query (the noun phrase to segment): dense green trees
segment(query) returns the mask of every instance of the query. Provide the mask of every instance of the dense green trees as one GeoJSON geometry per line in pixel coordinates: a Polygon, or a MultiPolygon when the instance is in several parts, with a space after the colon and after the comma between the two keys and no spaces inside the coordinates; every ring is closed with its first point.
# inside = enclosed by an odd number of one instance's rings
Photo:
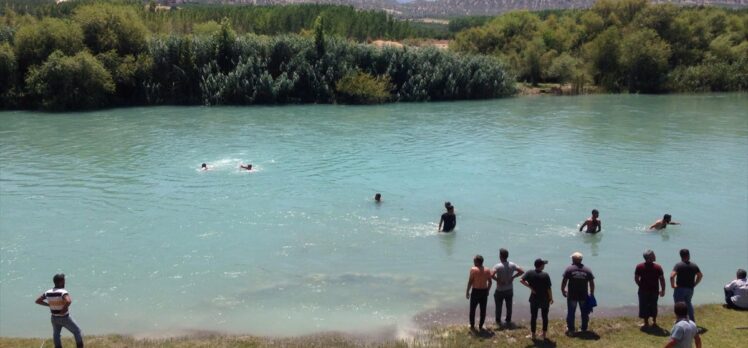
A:
{"type": "MultiPolygon", "coordinates": [[[[135,7],[125,0],[106,3],[95,0],[80,0],[49,11],[59,17],[37,17],[6,11],[0,18],[0,33],[7,32],[0,37],[0,107],[41,108],[53,110],[82,109],[121,105],[185,104],[189,105],[311,103],[447,100],[504,96],[514,93],[514,81],[499,61],[493,58],[456,54],[435,49],[378,48],[349,40],[336,34],[349,28],[350,18],[341,23],[337,16],[344,13],[354,19],[374,18],[370,24],[383,23],[387,33],[396,33],[399,25],[382,13],[359,14],[350,12],[351,8],[319,5],[261,9],[273,15],[305,14],[288,23],[266,22],[254,23],[255,27],[270,26],[292,27],[307,20],[307,14],[315,14],[298,34],[267,36],[238,32],[230,16],[216,21],[202,16],[198,33],[153,34],[148,28],[156,22],[151,16],[171,15],[148,12],[148,8],[139,4],[135,7]]],[[[255,10],[239,9],[233,16],[253,14],[255,10]]],[[[199,7],[195,13],[208,14],[199,7]]],[[[252,22],[242,22],[245,27],[252,22]]]]}
{"type": "Polygon", "coordinates": [[[85,109],[101,107],[108,105],[110,96],[114,93],[115,87],[110,74],[97,59],[87,52],[80,52],[73,56],[68,56],[58,50],[51,54],[41,66],[32,68],[29,72],[26,82],[29,92],[33,96],[40,102],[43,108],[57,110],[66,110],[85,109]]]}
{"type": "Polygon", "coordinates": [[[451,47],[460,52],[490,54],[501,58],[509,64],[520,80],[532,83],[543,82],[571,82],[576,85],[589,80],[608,91],[616,92],[621,91],[651,93],[670,91],[705,91],[746,90],[746,78],[748,49],[748,11],[697,7],[678,7],[670,4],[652,5],[646,0],[599,0],[590,10],[559,11],[544,13],[514,12],[493,18],[483,26],[470,28],[458,33],[451,47]]]}

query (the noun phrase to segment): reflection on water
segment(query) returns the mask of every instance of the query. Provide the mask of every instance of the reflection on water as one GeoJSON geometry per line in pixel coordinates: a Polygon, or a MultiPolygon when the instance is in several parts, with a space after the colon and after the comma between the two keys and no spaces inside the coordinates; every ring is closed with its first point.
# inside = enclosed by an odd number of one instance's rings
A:
{"type": "MultiPolygon", "coordinates": [[[[632,272],[644,249],[652,248],[665,268],[678,261],[678,250],[686,246],[705,274],[704,288],[719,289],[743,263],[748,227],[748,157],[735,155],[748,153],[748,99],[745,94],[678,96],[588,96],[561,98],[517,98],[480,102],[398,104],[364,107],[326,105],[236,108],[169,107],[122,109],[54,115],[29,112],[0,112],[0,336],[48,335],[46,328],[37,324],[43,312],[27,310],[35,294],[48,288],[51,274],[65,272],[75,300],[74,316],[89,333],[162,331],[195,329],[264,334],[300,334],[323,330],[366,330],[408,322],[413,314],[445,304],[463,303],[462,288],[474,254],[483,254],[488,265],[496,264],[500,246],[509,249],[512,261],[528,270],[537,256],[551,260],[546,270],[557,280],[573,251],[580,250],[600,281],[598,300],[610,306],[635,304],[635,289],[629,277],[613,276],[632,272]],[[435,230],[446,199],[458,204],[458,232],[439,234],[435,230]],[[603,212],[604,231],[596,235],[579,234],[577,225],[593,206],[603,212]],[[658,232],[645,231],[654,213],[670,212],[683,224],[658,232]],[[237,169],[240,163],[252,163],[257,170],[251,173],[237,169]],[[381,205],[371,201],[377,191],[384,195],[381,205]],[[197,170],[205,162],[212,170],[197,170]]],[[[693,301],[714,303],[714,292],[699,291],[693,301]]],[[[527,297],[525,288],[516,287],[518,299],[527,297]]]]}

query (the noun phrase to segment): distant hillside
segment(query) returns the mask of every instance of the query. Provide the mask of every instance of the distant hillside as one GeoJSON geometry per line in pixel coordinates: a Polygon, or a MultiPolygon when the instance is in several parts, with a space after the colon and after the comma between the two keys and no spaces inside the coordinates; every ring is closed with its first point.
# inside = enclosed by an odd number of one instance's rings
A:
{"type": "MultiPolygon", "coordinates": [[[[252,4],[257,5],[276,5],[306,3],[322,3],[351,5],[358,8],[383,10],[400,17],[416,18],[421,17],[443,17],[473,15],[492,15],[513,10],[536,10],[582,8],[588,8],[596,1],[592,0],[414,0],[410,1],[404,0],[163,0],[159,2],[169,4],[192,3],[252,4]]],[[[653,3],[670,3],[686,5],[700,5],[734,7],[748,7],[748,0],[654,0],[653,3]]]]}

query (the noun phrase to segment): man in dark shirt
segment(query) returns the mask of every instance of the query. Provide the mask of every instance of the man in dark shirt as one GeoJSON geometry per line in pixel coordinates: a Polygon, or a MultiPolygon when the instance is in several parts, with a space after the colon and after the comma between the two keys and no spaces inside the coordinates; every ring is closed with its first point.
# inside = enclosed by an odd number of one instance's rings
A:
{"type": "Polygon", "coordinates": [[[588,296],[594,296],[595,285],[594,282],[594,277],[590,269],[582,264],[583,254],[576,252],[571,255],[572,261],[572,265],[568,266],[564,273],[561,287],[562,295],[567,298],[567,336],[574,336],[575,328],[575,315],[577,306],[580,305],[581,319],[581,331],[587,331],[589,319],[589,312],[584,309],[588,296]],[[568,285],[568,294],[567,291],[567,283],[568,285]]]}
{"type": "Polygon", "coordinates": [[[438,230],[442,232],[449,232],[453,231],[456,225],[456,216],[454,212],[454,206],[448,204],[446,213],[442,214],[439,224],[438,230]]]}
{"type": "Polygon", "coordinates": [[[659,264],[655,263],[656,257],[652,250],[646,250],[643,255],[645,262],[638,264],[635,270],[635,281],[638,286],[639,310],[639,317],[644,320],[643,327],[649,327],[649,317],[652,317],[652,326],[657,327],[658,301],[658,296],[662,298],[665,294],[665,283],[664,274],[662,268],[659,264]]]}
{"type": "Polygon", "coordinates": [[[695,286],[699,284],[703,276],[698,266],[694,263],[690,262],[690,251],[687,249],[681,249],[680,252],[681,261],[675,265],[671,273],[670,280],[671,286],[674,290],[673,297],[675,302],[685,302],[687,306],[689,319],[695,322],[693,307],[691,301],[695,286]]]}
{"type": "Polygon", "coordinates": [[[543,324],[541,339],[545,340],[547,335],[549,306],[553,303],[553,298],[551,288],[551,280],[548,274],[543,272],[545,265],[549,261],[538,258],[534,263],[535,269],[527,272],[522,276],[520,282],[531,290],[531,294],[529,299],[531,311],[531,336],[533,340],[536,338],[536,326],[538,310],[541,309],[542,321],[542,326],[543,324]]]}

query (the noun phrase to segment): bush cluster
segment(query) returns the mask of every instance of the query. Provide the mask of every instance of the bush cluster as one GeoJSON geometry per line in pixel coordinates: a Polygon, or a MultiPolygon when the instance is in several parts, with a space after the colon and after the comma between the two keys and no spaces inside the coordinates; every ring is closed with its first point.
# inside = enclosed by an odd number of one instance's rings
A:
{"type": "MultiPolygon", "coordinates": [[[[378,48],[331,34],[339,24],[319,15],[303,33],[270,36],[236,33],[229,18],[201,27],[200,33],[163,35],[154,34],[143,19],[148,16],[147,7],[124,5],[93,0],[82,0],[67,7],[58,7],[59,17],[36,18],[7,11],[0,19],[0,108],[42,108],[52,110],[84,109],[123,105],[181,104],[186,105],[313,103],[451,100],[500,97],[514,93],[514,80],[497,59],[478,55],[457,54],[430,48],[378,48]]],[[[326,8],[315,5],[310,9],[326,8]]]]}
{"type": "Polygon", "coordinates": [[[726,91],[745,90],[748,50],[748,11],[723,9],[714,7],[681,7],[669,4],[653,5],[647,0],[598,0],[590,10],[557,11],[544,13],[514,12],[493,18],[484,25],[467,29],[457,34],[452,48],[460,52],[488,54],[499,57],[506,61],[520,80],[536,84],[540,82],[570,82],[575,85],[593,83],[611,92],[631,92],[654,93],[672,91],[726,91]]]}

